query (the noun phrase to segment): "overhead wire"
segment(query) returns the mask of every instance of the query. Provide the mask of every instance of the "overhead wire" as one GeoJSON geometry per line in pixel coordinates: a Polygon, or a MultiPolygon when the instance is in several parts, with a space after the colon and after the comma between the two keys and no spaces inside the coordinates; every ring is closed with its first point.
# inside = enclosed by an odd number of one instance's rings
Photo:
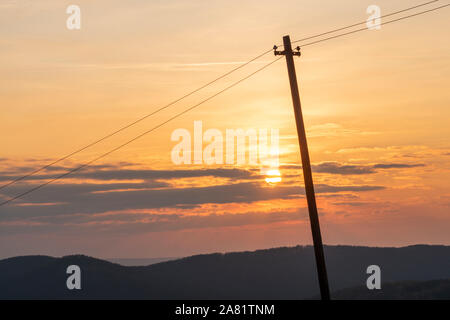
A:
{"type": "MultiPolygon", "coordinates": [[[[272,51],[271,49],[263,52],[216,78],[193,90],[182,96],[159,108],[131,122],[108,134],[74,151],[51,162],[31,172],[16,178],[0,186],[0,190],[45,170],[56,164],[65,160],[87,149],[104,141],[158,113],[164,110],[196,93],[246,66],[272,51]]],[[[296,43],[312,39],[354,27],[367,22],[366,20],[362,22],[356,23],[307,37],[293,41],[292,43],[296,43]]],[[[394,15],[408,11],[440,1],[441,0],[433,0],[390,13],[379,17],[382,18],[394,15]]],[[[345,35],[361,31],[362,29],[350,32],[345,35]]],[[[325,39],[327,40],[342,36],[341,34],[337,36],[325,39]]],[[[320,40],[314,43],[322,42],[326,40],[320,40]]],[[[302,45],[304,46],[311,45],[312,43],[302,45]]]]}
{"type": "MultiPolygon", "coordinates": [[[[262,67],[253,72],[212,95],[177,114],[126,142],[103,154],[87,162],[64,173],[54,178],[25,191],[2,202],[0,202],[0,206],[5,205],[37,190],[45,186],[63,178],[86,167],[95,162],[120,149],[146,135],[186,113],[198,107],[208,101],[232,88],[251,77],[263,70],[282,58],[280,57],[266,64],[262,67]]],[[[378,25],[384,25],[399,21],[416,16],[441,9],[449,6],[450,4],[444,5],[399,18],[380,23],[378,25]]],[[[358,32],[368,30],[367,27],[355,30],[304,44],[301,46],[303,47],[334,39],[358,32]]],[[[254,58],[245,64],[248,64],[271,51],[270,50],[254,58]]],[[[222,78],[240,68],[236,68],[221,76],[220,78],[222,78]]],[[[52,165],[48,165],[35,171],[39,172],[52,165]]],[[[32,175],[33,174],[29,174],[28,176],[24,176],[20,181],[32,175]]],[[[293,41],[292,43],[296,43],[305,39],[293,41]]],[[[4,184],[0,189],[6,186],[4,184]]],[[[407,9],[400,11],[403,12],[407,9]]]]}

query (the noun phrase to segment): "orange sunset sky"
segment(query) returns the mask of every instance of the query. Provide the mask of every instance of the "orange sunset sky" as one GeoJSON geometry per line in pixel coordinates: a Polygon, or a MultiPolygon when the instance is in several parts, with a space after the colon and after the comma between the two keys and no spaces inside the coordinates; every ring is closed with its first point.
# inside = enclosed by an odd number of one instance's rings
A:
{"type": "MultiPolygon", "coordinates": [[[[220,251],[233,251],[312,243],[311,239],[296,132],[285,62],[282,59],[239,85],[85,169],[0,208],[0,258],[29,254],[61,255],[80,253],[106,258],[169,257],[220,251]],[[171,133],[181,127],[193,133],[194,120],[202,120],[204,129],[280,129],[280,182],[269,185],[256,167],[245,165],[173,165],[171,133]]],[[[275,1],[175,0],[70,0],[1,0],[0,5],[0,186],[90,143],[176,99],[282,42],[282,36],[288,34],[295,40],[368,19],[367,6],[379,5],[382,15],[425,2],[418,0],[275,1]],[[73,3],[81,7],[81,30],[66,29],[66,8],[73,3]]],[[[441,10],[303,48],[301,58],[295,58],[324,243],[381,246],[398,246],[421,243],[450,245],[450,8],[441,10]]],[[[5,200],[112,149],[276,59],[271,52],[224,79],[115,136],[25,180],[0,190],[0,200],[5,200]]],[[[440,0],[410,13],[448,3],[440,0]]]]}

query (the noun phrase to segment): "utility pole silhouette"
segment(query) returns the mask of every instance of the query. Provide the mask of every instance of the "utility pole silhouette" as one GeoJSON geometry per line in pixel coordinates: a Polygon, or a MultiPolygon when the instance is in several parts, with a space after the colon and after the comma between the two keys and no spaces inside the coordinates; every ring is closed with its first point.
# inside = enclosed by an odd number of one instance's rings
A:
{"type": "Polygon", "coordinates": [[[299,46],[293,52],[291,42],[289,36],[283,36],[284,51],[277,51],[277,46],[274,46],[274,55],[284,55],[286,59],[292,97],[298,137],[299,141],[306,195],[307,200],[315,254],[316,264],[320,289],[322,300],[330,300],[330,296],[327,273],[324,254],[321,234],[315,195],[310,161],[305,130],[301,107],[298,85],[293,57],[301,55],[299,46]]]}

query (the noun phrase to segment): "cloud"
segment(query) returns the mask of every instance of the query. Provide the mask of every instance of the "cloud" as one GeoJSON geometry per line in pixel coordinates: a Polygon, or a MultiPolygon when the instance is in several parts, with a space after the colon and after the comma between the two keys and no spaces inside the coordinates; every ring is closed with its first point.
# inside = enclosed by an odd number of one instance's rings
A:
{"type": "MultiPolygon", "coordinates": [[[[31,218],[35,217],[68,214],[91,213],[123,210],[144,209],[175,208],[182,206],[193,206],[212,203],[218,204],[233,203],[248,203],[278,199],[288,199],[304,195],[304,188],[290,185],[281,185],[272,187],[256,182],[245,182],[201,187],[181,188],[173,188],[157,181],[140,183],[96,184],[73,184],[49,185],[33,193],[18,201],[6,206],[0,207],[0,221],[4,221],[17,218],[31,218]],[[39,206],[32,206],[32,203],[52,203],[55,205],[39,206]],[[25,202],[28,206],[19,206],[25,202]]],[[[340,186],[333,186],[319,183],[316,187],[316,193],[362,192],[379,190],[385,188],[381,186],[358,185],[340,186]]],[[[13,195],[28,190],[28,186],[15,186],[13,195]]]]}
{"type": "Polygon", "coordinates": [[[422,167],[426,165],[422,164],[410,164],[394,163],[390,163],[388,164],[377,164],[373,166],[373,168],[380,169],[385,169],[402,168],[409,168],[422,167]]]}
{"type": "MultiPolygon", "coordinates": [[[[312,171],[319,173],[323,173],[345,175],[355,175],[372,174],[378,172],[378,169],[398,169],[409,168],[422,167],[426,165],[420,163],[418,164],[392,163],[379,164],[369,165],[351,165],[343,164],[336,162],[323,162],[318,164],[312,165],[312,171]]],[[[279,168],[286,169],[301,169],[301,166],[295,165],[284,165],[279,168]]]]}
{"type": "Polygon", "coordinates": [[[294,212],[274,211],[276,212],[250,212],[235,214],[231,213],[221,214],[199,215],[169,214],[152,214],[148,213],[128,215],[124,214],[108,215],[91,217],[86,215],[75,217],[77,219],[70,219],[70,223],[62,225],[54,219],[41,219],[41,221],[30,223],[14,222],[16,223],[0,223],[0,231],[2,235],[22,233],[39,232],[45,232],[45,233],[58,231],[66,233],[73,232],[79,234],[95,232],[110,233],[132,233],[173,231],[191,229],[195,229],[267,224],[286,221],[306,221],[308,217],[306,209],[300,209],[294,212]]]}
{"type": "Polygon", "coordinates": [[[336,162],[325,162],[317,165],[313,165],[312,168],[314,172],[323,173],[337,174],[346,175],[353,175],[368,174],[375,173],[374,168],[369,166],[353,165],[343,165],[336,162]]]}
{"type": "MultiPolygon", "coordinates": [[[[240,179],[261,179],[259,175],[255,174],[248,170],[233,168],[227,168],[180,170],[158,170],[136,169],[122,169],[110,166],[104,165],[92,168],[87,171],[79,171],[67,177],[69,178],[103,180],[132,180],[136,179],[143,180],[168,179],[184,178],[207,177],[229,178],[240,179]]],[[[35,175],[25,179],[27,180],[43,180],[55,178],[55,174],[44,173],[46,174],[35,175]]],[[[14,180],[22,175],[17,174],[8,174],[0,175],[0,181],[14,180]]],[[[69,167],[55,167],[50,171],[60,171],[65,172],[73,169],[69,167]]],[[[27,167],[28,171],[33,171],[34,169],[27,167]]]]}
{"type": "MultiPolygon", "coordinates": [[[[105,63],[101,62],[97,63],[48,63],[43,66],[48,67],[53,67],[65,69],[70,69],[74,68],[79,69],[104,70],[136,70],[159,71],[190,71],[203,70],[204,68],[211,67],[231,65],[242,65],[249,62],[243,61],[213,61],[211,62],[203,62],[181,63],[172,62],[146,63],[105,63]]],[[[271,61],[254,61],[250,64],[264,64],[271,61]]]]}
{"type": "MultiPolygon", "coordinates": [[[[295,187],[279,187],[275,188],[263,187],[258,183],[245,182],[232,184],[189,188],[153,188],[152,183],[122,184],[74,184],[50,185],[31,194],[24,199],[27,203],[33,202],[40,203],[59,202],[65,204],[42,208],[23,207],[11,206],[0,207],[2,218],[21,215],[59,214],[78,213],[101,212],[115,210],[173,207],[181,205],[195,205],[209,203],[251,202],[279,198],[288,198],[302,193],[302,189],[295,187]],[[121,188],[120,192],[97,193],[101,191],[114,190],[121,188]]],[[[14,194],[22,192],[28,188],[23,187],[16,187],[14,194]]]]}
{"type": "Polygon", "coordinates": [[[383,186],[369,185],[365,185],[343,186],[334,186],[323,184],[319,184],[315,186],[315,188],[317,193],[327,193],[348,192],[360,192],[373,191],[382,190],[386,188],[383,186]]]}
{"type": "MultiPolygon", "coordinates": [[[[248,64],[248,61],[220,61],[218,62],[204,62],[192,63],[174,64],[175,66],[184,67],[200,67],[228,65],[239,65],[248,64]]],[[[271,62],[267,60],[264,61],[252,61],[251,64],[265,64],[271,62]]]]}
{"type": "MultiPolygon", "coordinates": [[[[211,209],[197,217],[193,209],[203,206],[227,204],[245,204],[278,199],[291,199],[304,196],[304,187],[282,182],[276,186],[270,186],[263,182],[259,173],[251,169],[225,168],[178,170],[121,169],[112,165],[103,165],[96,170],[92,169],[72,176],[70,180],[62,180],[44,187],[18,200],[0,208],[0,228],[6,232],[30,230],[37,230],[57,231],[59,227],[81,229],[96,226],[101,230],[110,228],[116,230],[129,231],[138,230],[149,231],[176,230],[186,228],[200,228],[216,226],[239,225],[292,219],[292,213],[273,212],[270,215],[266,213],[218,215],[211,209]],[[171,179],[176,181],[181,178],[198,178],[208,184],[193,187],[173,186],[171,179]],[[225,179],[209,179],[209,177],[225,179]]],[[[317,195],[337,194],[344,192],[363,192],[381,190],[384,186],[360,185],[348,185],[336,186],[318,183],[315,187],[317,195]]],[[[18,183],[0,191],[0,197],[19,194],[37,185],[38,180],[46,179],[55,175],[56,171],[51,173],[47,172],[28,181],[18,183]]],[[[65,166],[54,170],[68,170],[65,166]]],[[[20,176],[12,175],[8,178],[20,176]]]]}
{"type": "Polygon", "coordinates": [[[340,137],[345,136],[366,135],[371,135],[378,134],[378,132],[366,131],[360,131],[360,130],[344,128],[342,125],[335,123],[322,123],[324,124],[313,125],[307,129],[308,137],[314,138],[317,137],[340,137]]]}
{"type": "Polygon", "coordinates": [[[371,203],[366,202],[356,201],[351,202],[347,202],[341,201],[343,202],[335,202],[332,204],[338,205],[349,206],[353,206],[357,207],[361,206],[365,206],[371,203]]]}
{"type": "Polygon", "coordinates": [[[301,165],[293,164],[284,164],[286,165],[281,165],[280,164],[279,169],[284,170],[293,170],[302,169],[302,166],[301,165]]]}

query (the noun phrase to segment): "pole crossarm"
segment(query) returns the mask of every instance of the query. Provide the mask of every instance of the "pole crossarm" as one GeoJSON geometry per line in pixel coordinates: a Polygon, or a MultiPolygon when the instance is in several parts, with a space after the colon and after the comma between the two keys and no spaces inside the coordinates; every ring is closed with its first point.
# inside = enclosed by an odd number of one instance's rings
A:
{"type": "Polygon", "coordinates": [[[275,45],[274,44],[273,51],[274,49],[274,54],[275,56],[282,55],[286,55],[288,54],[294,56],[301,56],[300,47],[298,46],[294,49],[297,51],[290,50],[290,52],[286,50],[281,51],[277,51],[278,47],[275,45]]]}

